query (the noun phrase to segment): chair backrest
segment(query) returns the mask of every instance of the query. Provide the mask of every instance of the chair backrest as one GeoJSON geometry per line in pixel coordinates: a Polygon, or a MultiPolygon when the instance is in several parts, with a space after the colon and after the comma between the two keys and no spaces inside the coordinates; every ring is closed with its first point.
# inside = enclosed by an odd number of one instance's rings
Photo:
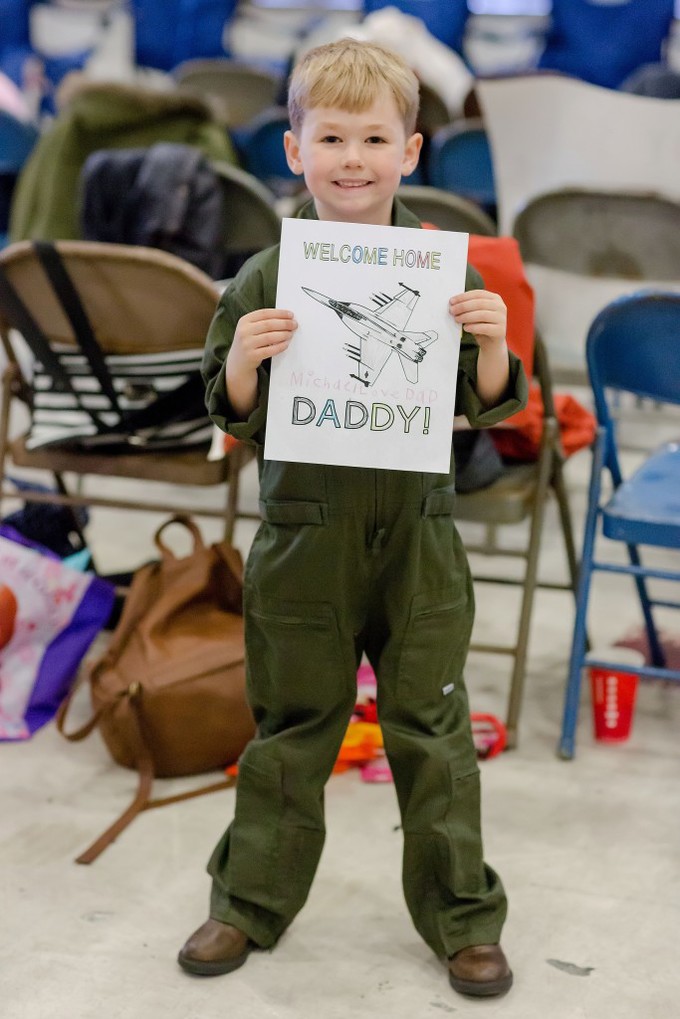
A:
{"type": "Polygon", "coordinates": [[[5,110],[0,110],[0,248],[6,241],[6,233],[9,223],[12,199],[19,173],[40,136],[36,127],[24,122],[5,110]]]}
{"type": "Polygon", "coordinates": [[[587,383],[585,340],[590,325],[598,313],[615,299],[638,290],[644,280],[652,288],[672,290],[680,289],[680,203],[648,193],[630,193],[567,189],[544,194],[527,203],[518,216],[513,227],[537,299],[537,323],[550,354],[556,375],[563,382],[587,383]]]}
{"type": "Polygon", "coordinates": [[[135,23],[136,64],[170,71],[182,61],[199,56],[206,57],[218,56],[224,52],[222,43],[225,27],[234,15],[239,0],[165,0],[160,4],[155,0],[132,0],[135,23]]]}
{"type": "Polygon", "coordinates": [[[491,152],[486,131],[480,118],[454,122],[440,129],[433,135],[430,146],[428,164],[429,181],[434,186],[457,193],[485,207],[493,207],[496,202],[495,184],[491,152]]]}
{"type": "Polygon", "coordinates": [[[490,236],[496,235],[495,223],[479,206],[456,194],[435,187],[414,185],[402,185],[396,195],[422,222],[432,224],[443,230],[459,231],[490,236]]]}
{"type": "Polygon", "coordinates": [[[224,201],[223,248],[227,261],[227,276],[235,273],[247,257],[271,245],[278,243],[280,239],[281,220],[275,206],[275,196],[262,182],[246,171],[223,162],[213,162],[213,167],[216,171],[222,187],[224,201]]]}
{"type": "Polygon", "coordinates": [[[217,303],[219,289],[202,271],[173,255],[156,249],[92,242],[61,242],[52,247],[22,241],[0,253],[0,264],[6,275],[0,282],[0,335],[10,362],[16,366],[26,363],[25,350],[8,331],[11,325],[20,332],[32,356],[31,389],[32,424],[24,443],[30,452],[55,444],[120,442],[152,449],[174,448],[188,450],[207,449],[213,429],[206,410],[200,373],[205,337],[217,303]]]}
{"type": "Polygon", "coordinates": [[[468,16],[468,6],[466,0],[364,0],[363,7],[364,13],[368,14],[388,6],[396,7],[402,13],[420,18],[433,36],[453,49],[461,53],[465,27],[468,16]]]}
{"type": "Polygon", "coordinates": [[[680,294],[665,291],[649,290],[626,295],[611,303],[596,316],[588,332],[586,350],[589,375],[595,399],[597,416],[601,424],[610,425],[610,419],[605,390],[611,388],[666,403],[680,404],[680,294]]]}
{"type": "MultiPolygon", "coordinates": [[[[107,354],[159,353],[202,348],[220,294],[214,282],[200,270],[172,254],[157,249],[83,241],[59,241],[56,245],[77,290],[100,347],[107,354]]],[[[0,262],[13,286],[50,342],[75,347],[73,331],[46,278],[32,243],[22,240],[0,252],[0,262]]],[[[0,324],[5,332],[9,324],[6,313],[0,308],[0,324]]]]}
{"type": "Polygon", "coordinates": [[[296,193],[304,188],[304,177],[294,174],[288,165],[284,149],[284,134],[290,127],[287,108],[282,106],[272,106],[262,111],[239,131],[236,142],[241,159],[245,169],[264,183],[277,195],[281,196],[296,193]]]}
{"type": "Polygon", "coordinates": [[[442,96],[431,86],[420,80],[419,91],[419,107],[416,125],[416,129],[430,139],[438,130],[451,122],[451,118],[446,104],[442,96]]]}
{"type": "Polygon", "coordinates": [[[539,67],[554,69],[607,88],[616,89],[624,78],[637,66],[647,62],[660,60],[664,42],[670,30],[674,14],[674,0],[629,0],[625,3],[594,3],[590,0],[552,0],[550,24],[545,47],[539,59],[539,67]]]}
{"type": "Polygon", "coordinates": [[[645,64],[638,68],[621,83],[620,90],[634,94],[655,98],[672,99],[680,99],[680,71],[671,68],[661,63],[645,64]]]}
{"type": "Polygon", "coordinates": [[[22,121],[7,111],[0,110],[0,174],[18,174],[40,136],[38,130],[34,125],[22,121]]]}
{"type": "MultiPolygon", "coordinates": [[[[518,212],[538,195],[564,188],[580,188],[592,191],[653,192],[679,199],[677,156],[680,144],[680,100],[651,100],[613,89],[601,88],[581,80],[551,71],[478,79],[476,88],[492,150],[500,232],[511,233],[518,212]]],[[[624,11],[626,4],[588,4],[592,9],[624,11]]]]}
{"type": "Polygon", "coordinates": [[[281,80],[274,74],[225,57],[209,59],[197,59],[184,62],[174,69],[173,74],[180,88],[210,101],[214,114],[223,125],[229,128],[239,128],[247,124],[255,115],[277,103],[281,87],[281,80]]]}
{"type": "Polygon", "coordinates": [[[516,218],[512,234],[517,238],[525,262],[569,271],[592,277],[611,277],[635,280],[680,280],[680,203],[651,193],[631,193],[565,189],[542,194],[527,203],[516,218]]]}

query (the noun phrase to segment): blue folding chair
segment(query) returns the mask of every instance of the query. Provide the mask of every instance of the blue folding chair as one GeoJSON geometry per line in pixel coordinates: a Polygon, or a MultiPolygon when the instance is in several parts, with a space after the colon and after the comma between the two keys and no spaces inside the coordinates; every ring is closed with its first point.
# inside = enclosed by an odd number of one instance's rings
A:
{"type": "Polygon", "coordinates": [[[287,108],[282,106],[271,106],[260,112],[238,132],[238,136],[233,136],[241,162],[246,170],[265,184],[279,198],[299,193],[305,187],[304,178],[293,173],[288,164],[284,149],[284,134],[290,127],[287,108]]]}
{"type": "Polygon", "coordinates": [[[480,118],[474,118],[454,122],[441,128],[431,137],[428,158],[428,179],[432,186],[453,192],[475,202],[494,218],[496,213],[496,193],[492,159],[488,136],[480,118]]]}
{"type": "Polygon", "coordinates": [[[637,589],[645,625],[651,664],[629,667],[602,657],[588,657],[588,665],[672,681],[680,681],[680,671],[667,666],[652,611],[654,607],[680,608],[680,602],[651,597],[646,580],[680,582],[680,555],[674,569],[672,555],[665,569],[644,566],[637,546],[651,546],[680,551],[680,442],[668,442],[648,455],[635,471],[624,479],[617,447],[616,408],[620,393],[680,406],[680,294],[657,291],[639,291],[613,301],[598,314],[589,330],[586,342],[587,363],[599,429],[594,447],[577,598],[577,607],[567,683],[559,753],[564,760],[573,758],[580,696],[581,675],[585,664],[587,609],[593,574],[597,571],[632,577],[637,589]],[[622,564],[612,561],[599,537],[626,544],[629,562],[622,564]],[[603,478],[608,471],[612,487],[610,496],[603,494],[603,478]]]}
{"type": "Polygon", "coordinates": [[[9,112],[0,110],[0,247],[4,247],[7,242],[7,233],[12,195],[19,174],[38,139],[39,133],[37,128],[33,125],[22,121],[9,112]]]}
{"type": "Polygon", "coordinates": [[[23,121],[6,111],[0,109],[0,174],[16,173],[19,171],[30,154],[38,138],[39,133],[37,127],[23,121]]]}
{"type": "Polygon", "coordinates": [[[439,40],[458,52],[462,52],[464,35],[469,12],[466,0],[364,0],[363,11],[366,16],[386,6],[396,7],[402,13],[417,17],[422,20],[429,32],[439,40]]]}

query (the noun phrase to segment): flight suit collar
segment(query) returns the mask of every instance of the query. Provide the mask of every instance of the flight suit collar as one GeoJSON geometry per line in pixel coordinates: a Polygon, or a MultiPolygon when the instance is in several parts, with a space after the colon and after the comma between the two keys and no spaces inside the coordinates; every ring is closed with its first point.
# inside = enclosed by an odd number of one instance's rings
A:
{"type": "MultiPolygon", "coordinates": [[[[400,227],[421,228],[420,220],[395,196],[393,203],[391,225],[400,227]]],[[[312,220],[318,220],[318,218],[313,200],[309,200],[300,210],[297,214],[297,218],[312,220]]]]}

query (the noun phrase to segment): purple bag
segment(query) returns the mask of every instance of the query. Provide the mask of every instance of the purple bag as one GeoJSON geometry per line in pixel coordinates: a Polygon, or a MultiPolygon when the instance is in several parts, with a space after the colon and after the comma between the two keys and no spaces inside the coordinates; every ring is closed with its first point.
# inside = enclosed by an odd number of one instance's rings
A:
{"type": "MultiPolygon", "coordinates": [[[[0,584],[9,588],[18,604],[14,621],[8,620],[11,632],[0,650],[0,740],[24,740],[52,719],[59,705],[70,689],[86,651],[111,614],[115,593],[113,585],[103,579],[70,568],[54,553],[37,545],[6,525],[0,525],[0,584]]],[[[0,626],[0,632],[7,630],[8,626],[0,626]]]]}

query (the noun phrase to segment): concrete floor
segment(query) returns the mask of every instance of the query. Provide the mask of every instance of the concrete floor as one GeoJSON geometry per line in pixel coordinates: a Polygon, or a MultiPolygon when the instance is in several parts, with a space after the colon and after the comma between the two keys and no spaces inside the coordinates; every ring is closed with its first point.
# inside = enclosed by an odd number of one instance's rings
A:
{"type": "MultiPolygon", "coordinates": [[[[401,832],[392,786],[364,784],[355,770],[331,778],[327,788],[328,839],[309,902],[274,951],[254,954],[239,972],[215,979],[191,978],[177,968],[175,954],[187,936],[206,917],[209,883],[203,866],[234,810],[232,789],[140,815],[93,866],[77,866],[72,859],[126,806],[134,787],[134,774],[113,764],[98,734],[79,744],[67,744],[50,724],[24,744],[0,744],[0,998],[2,1019],[349,1019],[486,1015],[515,1019],[666,1019],[680,1014],[677,939],[680,923],[680,687],[642,683],[630,741],[614,746],[593,741],[589,697],[584,693],[575,760],[564,763],[556,755],[573,610],[568,594],[542,591],[535,607],[519,748],[481,764],[486,857],[505,881],[511,906],[503,942],[515,974],[515,986],[506,998],[484,1002],[460,998],[448,985],[445,969],[414,933],[403,901],[400,885],[401,832]]],[[[90,533],[102,567],[112,572],[131,567],[149,557],[156,518],[100,512],[94,514],[90,533]]],[[[635,599],[621,580],[603,579],[593,606],[591,630],[598,642],[615,640],[640,624],[635,599]]],[[[509,662],[499,657],[471,655],[467,675],[473,709],[504,713],[509,662]]],[[[513,627],[513,594],[483,586],[478,592],[478,634],[513,627]]],[[[590,455],[584,451],[570,460],[567,473],[579,540],[590,455]]],[[[563,576],[563,559],[551,506],[541,555],[544,576],[563,576]]],[[[159,795],[189,788],[192,780],[166,780],[156,785],[159,795]]],[[[254,528],[243,521],[235,541],[246,553],[254,528]]],[[[255,474],[249,467],[243,501],[255,506],[255,474]]],[[[88,714],[85,696],[75,703],[73,724],[88,714]]],[[[677,635],[680,624],[669,612],[663,624],[677,635]]],[[[655,435],[659,427],[648,422],[642,428],[655,435]]]]}

